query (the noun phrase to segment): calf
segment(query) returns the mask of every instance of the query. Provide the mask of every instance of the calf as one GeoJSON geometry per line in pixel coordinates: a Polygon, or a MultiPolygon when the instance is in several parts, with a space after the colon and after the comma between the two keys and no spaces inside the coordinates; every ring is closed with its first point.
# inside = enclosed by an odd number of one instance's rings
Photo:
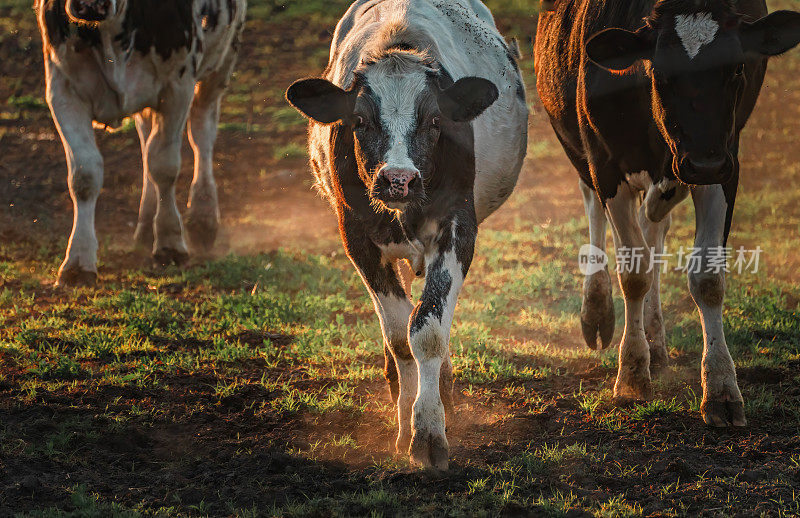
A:
{"type": "Polygon", "coordinates": [[[478,224],[502,204],[514,188],[526,150],[527,109],[525,91],[514,54],[498,32],[488,9],[478,0],[359,0],[353,4],[337,26],[324,78],[299,80],[287,90],[287,100],[310,119],[309,136],[310,163],[320,191],[328,198],[338,218],[341,237],[347,253],[371,295],[382,328],[386,359],[386,374],[398,413],[397,452],[409,451],[415,463],[444,470],[449,465],[445,420],[452,421],[452,368],[449,356],[449,335],[457,298],[472,259],[478,224]],[[419,303],[413,305],[407,293],[406,260],[415,274],[426,278],[419,303]]]}
{"type": "MultiPolygon", "coordinates": [[[[714,257],[727,244],[739,176],[739,136],[753,109],[763,81],[768,57],[786,52],[800,41],[800,14],[783,10],[767,15],[765,0],[559,0],[540,17],[534,56],[540,96],[565,151],[580,175],[592,246],[605,249],[606,217],[611,223],[619,258],[620,249],[662,252],[670,220],[669,211],[691,192],[696,211],[695,263],[689,273],[689,289],[700,312],[704,339],[702,366],[703,397],[701,411],[705,422],[715,426],[746,426],[743,402],[722,328],[722,306],[725,289],[724,271],[710,267],[714,257]],[[647,192],[637,216],[636,204],[642,191],[647,192]]],[[[619,353],[619,370],[613,394],[625,398],[648,398],[651,394],[651,368],[667,363],[667,357],[659,292],[659,268],[650,274],[651,256],[647,251],[641,261],[619,271],[619,280],[625,302],[625,329],[619,353]]],[[[598,335],[604,348],[613,337],[614,319],[608,270],[586,276],[581,321],[586,342],[595,349],[598,335]]]]}
{"type": "Polygon", "coordinates": [[[205,251],[213,245],[219,220],[216,187],[212,170],[213,147],[216,136],[220,101],[236,60],[246,9],[246,0],[37,0],[36,6],[43,43],[47,91],[46,98],[64,146],[68,168],[69,191],[73,202],[74,220],[66,255],[58,274],[57,284],[94,284],[97,274],[97,241],[94,228],[95,206],[102,184],[104,169],[92,127],[116,127],[124,117],[134,114],[143,156],[143,191],[135,237],[137,243],[151,250],[157,264],[184,263],[188,254],[175,196],[175,183],[179,169],[181,137],[188,120],[189,138],[196,158],[186,220],[186,231],[193,251],[205,251]]]}

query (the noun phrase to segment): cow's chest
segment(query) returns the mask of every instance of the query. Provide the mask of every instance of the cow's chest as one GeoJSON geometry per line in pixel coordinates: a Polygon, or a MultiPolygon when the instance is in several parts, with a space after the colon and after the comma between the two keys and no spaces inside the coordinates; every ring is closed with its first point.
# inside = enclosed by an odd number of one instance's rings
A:
{"type": "Polygon", "coordinates": [[[425,275],[425,256],[429,254],[440,233],[440,226],[438,222],[431,220],[420,226],[414,234],[402,239],[374,241],[382,253],[382,262],[387,263],[399,260],[408,260],[415,274],[419,276],[425,275]]]}

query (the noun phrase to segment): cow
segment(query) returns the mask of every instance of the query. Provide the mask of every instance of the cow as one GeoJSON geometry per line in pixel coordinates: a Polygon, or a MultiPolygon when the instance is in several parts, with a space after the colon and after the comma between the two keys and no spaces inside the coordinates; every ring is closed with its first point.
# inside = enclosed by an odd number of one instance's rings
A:
{"type": "MultiPolygon", "coordinates": [[[[764,79],[768,58],[788,51],[800,41],[800,14],[786,10],[768,14],[763,0],[558,0],[539,19],[535,49],[535,66],[539,95],[565,152],[579,174],[592,245],[604,251],[607,220],[611,223],[618,260],[618,277],[625,304],[625,327],[620,347],[614,396],[621,399],[646,399],[652,396],[651,370],[655,373],[668,362],[660,299],[660,266],[651,269],[664,252],[664,240],[670,224],[670,210],[691,193],[696,213],[696,234],[687,283],[702,320],[704,344],[701,373],[703,391],[701,414],[708,426],[747,426],[744,404],[723,330],[722,309],[725,290],[725,269],[715,266],[727,246],[739,178],[738,152],[741,132],[753,110],[764,79]],[[619,256],[638,254],[637,259],[621,267],[619,256]]],[[[587,344],[593,348],[609,346],[614,332],[614,314],[608,269],[585,276],[580,324],[587,344]]]]}
{"type": "Polygon", "coordinates": [[[57,285],[94,285],[97,277],[97,240],[94,225],[96,200],[102,187],[104,168],[92,127],[117,128],[123,118],[133,114],[141,145],[143,161],[143,188],[135,237],[136,244],[152,252],[153,260],[160,265],[185,263],[189,255],[175,195],[175,184],[181,161],[180,150],[182,135],[188,120],[189,138],[196,159],[185,224],[192,252],[205,253],[214,243],[219,221],[216,186],[212,168],[213,148],[216,136],[220,102],[236,60],[246,12],[246,0],[36,0],[36,11],[43,44],[47,102],[66,153],[69,191],[73,204],[74,218],[66,256],[58,271],[57,285]]]}
{"type": "Polygon", "coordinates": [[[368,290],[380,321],[384,341],[385,373],[397,409],[398,433],[395,445],[399,454],[410,453],[413,463],[436,470],[448,469],[449,447],[444,426],[453,420],[453,380],[448,341],[457,298],[472,261],[478,225],[508,198],[516,184],[527,148],[527,116],[526,91],[517,62],[518,48],[502,38],[487,7],[478,0],[356,0],[338,23],[332,41],[329,63],[322,77],[298,80],[287,89],[286,99],[309,119],[309,156],[317,187],[336,213],[344,249],[368,290]],[[418,303],[411,302],[408,286],[414,275],[426,279],[418,303]]]}

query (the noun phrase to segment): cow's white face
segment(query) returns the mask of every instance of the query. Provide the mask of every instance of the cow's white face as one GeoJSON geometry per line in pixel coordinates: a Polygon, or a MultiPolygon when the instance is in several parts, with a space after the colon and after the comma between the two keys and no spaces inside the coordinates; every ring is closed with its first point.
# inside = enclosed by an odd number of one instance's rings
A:
{"type": "Polygon", "coordinates": [[[439,136],[441,115],[431,93],[431,77],[422,69],[399,73],[386,70],[381,62],[368,69],[364,75],[367,87],[355,104],[356,124],[354,130],[360,157],[366,169],[375,172],[371,196],[392,209],[403,210],[410,199],[421,196],[423,176],[430,171],[432,150],[439,136]]]}
{"type": "Polygon", "coordinates": [[[117,15],[118,0],[67,0],[66,5],[66,10],[70,19],[76,22],[84,22],[95,23],[102,22],[117,15]]]}
{"type": "Polygon", "coordinates": [[[391,51],[377,60],[365,63],[357,73],[352,87],[346,91],[323,79],[309,79],[296,82],[287,90],[287,100],[304,114],[321,124],[341,123],[344,131],[352,131],[354,139],[354,153],[359,176],[367,188],[370,200],[375,207],[402,211],[413,205],[421,205],[428,197],[426,190],[436,179],[434,164],[441,153],[437,154],[437,147],[457,128],[452,124],[471,121],[494,103],[499,94],[496,86],[485,78],[467,77],[453,83],[449,75],[444,74],[416,52],[391,51]]]}

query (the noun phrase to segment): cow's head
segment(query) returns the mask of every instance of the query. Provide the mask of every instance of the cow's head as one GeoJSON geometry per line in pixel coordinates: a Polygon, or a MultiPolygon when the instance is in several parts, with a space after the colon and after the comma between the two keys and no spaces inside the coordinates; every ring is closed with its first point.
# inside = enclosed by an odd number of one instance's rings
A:
{"type": "Polygon", "coordinates": [[[361,64],[350,89],[344,90],[324,79],[307,79],[296,82],[287,91],[287,100],[303,114],[321,124],[340,123],[354,134],[355,154],[360,176],[368,189],[370,200],[379,207],[403,211],[409,204],[420,203],[426,199],[426,186],[434,172],[434,155],[442,132],[451,131],[455,124],[473,120],[498,98],[498,90],[492,82],[478,77],[466,77],[443,87],[442,83],[447,81],[437,67],[424,55],[411,50],[395,50],[361,64]]]}
{"type": "Polygon", "coordinates": [[[651,95],[653,116],[673,155],[673,173],[686,184],[709,184],[724,183],[733,173],[733,142],[736,126],[736,113],[748,77],[754,76],[756,58],[774,56],[787,51],[800,42],[800,13],[779,10],[752,23],[743,20],[727,0],[660,0],[642,28],[634,32],[617,28],[603,30],[587,41],[587,55],[594,63],[613,72],[623,74],[641,60],[651,80],[651,95]]]}
{"type": "Polygon", "coordinates": [[[66,10],[69,18],[76,22],[91,23],[101,22],[116,15],[118,4],[118,0],[66,0],[66,10]]]}

